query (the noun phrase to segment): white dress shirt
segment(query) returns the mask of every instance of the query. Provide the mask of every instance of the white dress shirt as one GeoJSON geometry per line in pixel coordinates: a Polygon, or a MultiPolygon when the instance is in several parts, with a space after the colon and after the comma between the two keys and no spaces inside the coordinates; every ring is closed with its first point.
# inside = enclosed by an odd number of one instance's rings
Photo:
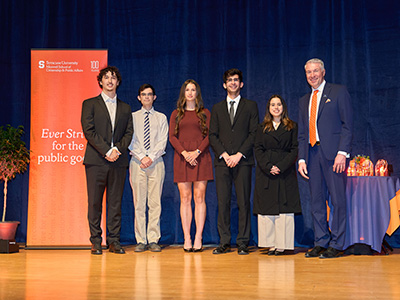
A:
{"type": "Polygon", "coordinates": [[[130,154],[136,158],[140,161],[146,156],[147,156],[154,161],[160,157],[165,154],[165,150],[168,138],[168,124],[167,117],[162,113],[155,111],[153,107],[149,110],[150,136],[150,147],[147,151],[144,146],[144,120],[147,110],[142,107],[141,109],[137,111],[132,113],[133,124],[134,132],[131,144],[129,145],[130,154]]]}
{"type": "Polygon", "coordinates": [[[317,89],[312,88],[312,92],[310,97],[309,106],[309,119],[311,114],[312,97],[314,93],[314,91],[318,90],[317,97],[317,102],[316,115],[317,113],[316,120],[316,125],[315,123],[316,129],[316,141],[318,142],[320,141],[319,137],[318,128],[318,123],[317,121],[318,117],[318,113],[321,99],[322,95],[326,83],[325,79],[317,89]]]}
{"type": "Polygon", "coordinates": [[[229,96],[227,96],[226,101],[227,101],[227,105],[228,113],[229,113],[231,105],[230,102],[233,101],[234,101],[234,115],[235,117],[236,113],[241,97],[241,95],[239,95],[234,99],[229,98],[229,96]]]}
{"type": "Polygon", "coordinates": [[[103,91],[101,94],[101,95],[105,103],[109,113],[112,125],[112,128],[114,131],[116,113],[117,103],[116,104],[117,96],[116,94],[114,98],[112,98],[108,97],[103,91]]]}
{"type": "MultiPolygon", "coordinates": [[[[113,98],[108,97],[102,90],[101,96],[103,99],[108,110],[110,116],[112,128],[112,131],[114,131],[115,122],[117,106],[117,95],[113,98]]],[[[106,154],[106,156],[110,156],[113,149],[115,149],[118,151],[119,151],[117,147],[114,147],[113,140],[111,142],[111,148],[106,154]]]]}
{"type": "MultiPolygon", "coordinates": [[[[235,117],[236,113],[241,97],[240,93],[236,98],[232,99],[231,99],[228,95],[226,99],[227,103],[228,115],[230,111],[231,103],[229,102],[234,101],[234,105],[233,103],[234,109],[234,115],[235,117]]],[[[221,156],[220,155],[219,159],[222,159],[222,153],[221,156]]],[[[246,157],[242,154],[245,159],[246,157]]]]}
{"type": "MultiPolygon", "coordinates": [[[[315,90],[318,90],[317,97],[317,103],[316,114],[317,112],[316,121],[316,125],[315,123],[316,131],[316,141],[319,142],[320,140],[318,130],[318,115],[320,103],[322,96],[322,94],[326,84],[326,83],[325,79],[317,89],[312,88],[312,91],[310,97],[308,115],[310,119],[312,101],[312,97],[315,90]]],[[[338,154],[341,154],[347,157],[348,159],[350,156],[350,154],[346,152],[338,150],[338,154]]],[[[298,163],[305,162],[305,160],[303,159],[299,159],[298,163]]],[[[310,143],[310,139],[308,142],[310,143]]]]}

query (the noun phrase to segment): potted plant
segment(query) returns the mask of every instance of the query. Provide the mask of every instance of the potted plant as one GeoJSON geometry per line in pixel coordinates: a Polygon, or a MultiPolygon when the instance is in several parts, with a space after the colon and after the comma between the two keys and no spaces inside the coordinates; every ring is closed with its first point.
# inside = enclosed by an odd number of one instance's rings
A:
{"type": "Polygon", "coordinates": [[[25,172],[30,161],[30,155],[29,151],[26,147],[25,142],[21,141],[21,137],[24,133],[24,129],[22,125],[15,128],[10,125],[0,127],[0,180],[4,180],[4,198],[2,218],[0,224],[0,239],[7,240],[14,240],[16,229],[19,223],[18,221],[10,222],[5,222],[5,218],[7,205],[7,188],[8,182],[14,178],[19,173],[25,172]]]}

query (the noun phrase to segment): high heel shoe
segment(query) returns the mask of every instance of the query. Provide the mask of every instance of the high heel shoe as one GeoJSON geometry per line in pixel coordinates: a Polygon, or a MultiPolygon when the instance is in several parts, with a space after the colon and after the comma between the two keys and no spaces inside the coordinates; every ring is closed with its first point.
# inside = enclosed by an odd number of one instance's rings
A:
{"type": "Polygon", "coordinates": [[[191,239],[185,239],[184,242],[183,246],[183,250],[186,252],[193,252],[193,249],[191,239]],[[190,245],[190,247],[189,248],[185,248],[185,245],[190,245]],[[190,242],[187,242],[188,241],[190,242]]]}
{"type": "Polygon", "coordinates": [[[193,248],[193,252],[202,252],[203,251],[202,240],[201,238],[201,246],[202,247],[198,248],[193,247],[192,250],[193,248]]]}

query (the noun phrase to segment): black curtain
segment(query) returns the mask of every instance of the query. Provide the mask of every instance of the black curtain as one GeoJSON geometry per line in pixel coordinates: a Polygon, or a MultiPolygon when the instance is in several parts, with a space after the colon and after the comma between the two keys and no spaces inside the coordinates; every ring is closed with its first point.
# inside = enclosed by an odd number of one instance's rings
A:
{"type": "MultiPolygon", "coordinates": [[[[309,91],[304,74],[304,64],[309,58],[318,57],[326,63],[326,81],[346,85],[352,97],[355,125],[352,155],[362,154],[369,155],[374,163],[384,157],[393,167],[393,176],[400,176],[400,159],[397,154],[400,144],[400,122],[396,114],[400,109],[399,95],[400,87],[399,73],[400,59],[400,2],[389,0],[374,1],[364,0],[329,0],[325,1],[311,0],[196,0],[187,1],[169,0],[118,1],[102,0],[36,0],[32,1],[4,0],[0,5],[1,38],[0,51],[4,88],[0,98],[0,124],[24,125],[26,131],[25,140],[29,145],[30,113],[30,48],[74,49],[89,48],[109,49],[109,64],[118,66],[124,79],[117,95],[136,110],[141,107],[136,99],[138,86],[147,82],[155,86],[158,97],[154,107],[169,117],[175,106],[181,84],[190,77],[200,83],[206,107],[211,110],[212,106],[226,96],[222,83],[222,74],[227,68],[237,67],[245,73],[242,95],[258,102],[261,118],[264,114],[267,99],[271,94],[280,93],[288,104],[289,116],[297,121],[298,99],[309,91]]],[[[165,158],[166,172],[162,201],[162,244],[183,243],[183,237],[179,214],[179,192],[173,183],[172,148],[168,144],[165,158]]],[[[24,173],[9,183],[7,219],[21,221],[17,234],[17,241],[26,242],[29,173],[24,173]]],[[[313,241],[307,182],[299,179],[302,202],[303,214],[296,216],[296,246],[311,246],[313,241]]],[[[204,243],[218,243],[217,221],[217,202],[214,182],[209,182],[207,192],[207,218],[204,234],[204,243]]],[[[134,214],[131,190],[127,179],[123,201],[123,220],[121,238],[123,243],[134,244],[133,222],[134,214]]],[[[236,232],[237,209],[234,199],[232,209],[233,232],[236,232]]],[[[257,222],[254,216],[252,222],[253,244],[257,241],[257,222]]],[[[396,234],[389,240],[392,245],[400,244],[400,234],[396,234]]],[[[69,86],[70,96],[74,98],[74,86],[69,86]]]]}

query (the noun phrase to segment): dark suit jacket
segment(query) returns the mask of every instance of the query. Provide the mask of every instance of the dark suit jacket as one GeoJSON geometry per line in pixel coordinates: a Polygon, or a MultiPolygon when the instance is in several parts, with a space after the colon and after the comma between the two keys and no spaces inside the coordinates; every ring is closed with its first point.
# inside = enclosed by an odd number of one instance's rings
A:
{"type": "Polygon", "coordinates": [[[87,165],[103,165],[110,164],[116,167],[127,167],[129,164],[129,158],[128,147],[132,139],[133,131],[133,126],[131,109],[130,105],[117,99],[117,109],[116,113],[114,133],[112,131],[111,120],[105,103],[100,94],[99,96],[85,100],[82,106],[82,110],[81,121],[83,132],[88,142],[83,163],[87,165]],[[106,153],[111,149],[111,140],[121,153],[120,157],[114,162],[109,162],[104,158],[106,153]]]}
{"type": "Polygon", "coordinates": [[[253,147],[258,123],[258,108],[256,102],[243,98],[241,98],[236,112],[233,125],[231,125],[226,99],[213,106],[211,116],[209,134],[209,140],[215,154],[214,166],[226,166],[224,159],[219,159],[220,155],[225,151],[230,155],[240,152],[245,156],[240,160],[239,165],[254,165],[253,147]]]}
{"type": "MultiPolygon", "coordinates": [[[[350,153],[351,149],[353,122],[353,114],[350,96],[345,86],[326,83],[322,95],[317,117],[317,125],[322,151],[328,160],[334,160],[338,151],[342,151],[350,153]]],[[[299,148],[299,159],[304,159],[308,164],[309,136],[309,105],[311,93],[309,93],[300,98],[299,109],[299,130],[298,134],[299,148]]]]}
{"type": "Polygon", "coordinates": [[[263,126],[261,123],[258,127],[254,146],[257,163],[254,196],[254,203],[253,210],[254,214],[269,215],[277,215],[280,213],[297,213],[301,212],[300,199],[295,164],[298,152],[298,144],[297,137],[298,129],[296,123],[294,128],[288,131],[282,122],[276,130],[263,132],[263,126]],[[273,165],[276,165],[280,170],[280,174],[273,176],[270,172],[273,165]]]}

